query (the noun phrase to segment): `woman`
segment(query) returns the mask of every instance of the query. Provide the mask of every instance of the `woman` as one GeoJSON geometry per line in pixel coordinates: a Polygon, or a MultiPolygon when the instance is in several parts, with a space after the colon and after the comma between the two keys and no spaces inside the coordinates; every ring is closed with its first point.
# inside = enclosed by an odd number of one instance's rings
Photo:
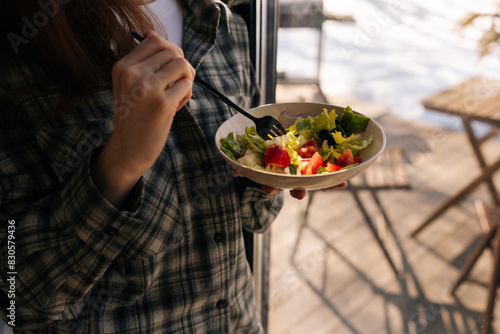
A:
{"type": "MultiPolygon", "coordinates": [[[[245,179],[234,178],[215,150],[214,135],[219,125],[233,114],[232,110],[192,85],[195,73],[229,95],[245,109],[258,101],[251,70],[245,23],[221,2],[210,0],[189,0],[164,4],[174,12],[164,23],[165,33],[150,8],[133,0],[70,1],[66,0],[15,1],[7,2],[1,15],[3,32],[0,119],[0,204],[2,255],[0,263],[2,318],[18,331],[100,333],[262,333],[255,309],[252,278],[245,256],[242,227],[258,232],[266,230],[282,206],[278,189],[264,188],[245,179]],[[132,30],[144,34],[145,40],[136,46],[131,36],[132,30]],[[15,248],[14,257],[7,257],[9,244],[15,248]],[[12,295],[12,277],[15,283],[12,295]]],[[[293,192],[294,197],[304,197],[304,192],[293,192]]]]}

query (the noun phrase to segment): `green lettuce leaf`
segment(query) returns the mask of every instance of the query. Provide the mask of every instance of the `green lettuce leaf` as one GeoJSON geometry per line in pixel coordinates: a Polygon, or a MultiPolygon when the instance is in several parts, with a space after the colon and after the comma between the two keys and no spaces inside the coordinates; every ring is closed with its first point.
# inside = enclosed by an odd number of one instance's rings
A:
{"type": "Polygon", "coordinates": [[[311,129],[311,120],[309,116],[308,118],[297,121],[295,124],[297,132],[300,134],[303,132],[311,129]]]}
{"type": "Polygon", "coordinates": [[[233,132],[231,132],[226,136],[228,137],[220,139],[221,149],[228,157],[235,161],[237,161],[238,157],[242,152],[243,148],[234,138],[233,132]]]}
{"type": "Polygon", "coordinates": [[[349,136],[354,133],[357,133],[365,131],[370,118],[364,115],[354,114],[351,107],[347,106],[344,111],[341,115],[339,119],[340,123],[346,134],[349,136]]]}
{"type": "Polygon", "coordinates": [[[337,146],[339,146],[347,142],[356,141],[354,140],[359,140],[359,137],[353,134],[352,134],[348,137],[347,138],[343,136],[341,132],[336,131],[332,133],[332,135],[334,139],[337,144],[337,146]]]}
{"type": "Polygon", "coordinates": [[[342,152],[346,149],[351,149],[354,156],[359,155],[359,151],[365,148],[371,144],[373,139],[373,135],[369,140],[365,140],[360,136],[353,134],[348,137],[347,138],[343,137],[341,133],[336,131],[332,133],[332,135],[337,144],[336,150],[339,152],[342,152]]]}
{"type": "Polygon", "coordinates": [[[248,148],[252,149],[252,151],[260,153],[264,153],[265,152],[267,148],[266,147],[265,140],[262,139],[258,134],[255,126],[251,126],[253,127],[247,127],[245,130],[245,135],[243,136],[239,136],[238,134],[238,141],[244,148],[248,148]]]}
{"type": "Polygon", "coordinates": [[[373,137],[369,137],[371,138],[367,140],[357,140],[349,142],[345,142],[337,148],[341,150],[349,149],[353,152],[353,156],[358,156],[360,151],[365,148],[369,146],[372,143],[373,137]]]}
{"type": "Polygon", "coordinates": [[[286,128],[286,133],[296,135],[296,136],[301,135],[308,140],[312,138],[314,134],[311,130],[311,117],[308,117],[304,119],[303,118],[299,118],[294,124],[287,129],[286,128]]]}
{"type": "Polygon", "coordinates": [[[319,150],[319,153],[325,163],[330,161],[334,158],[336,158],[340,157],[341,153],[336,150],[333,146],[329,146],[326,141],[324,141],[322,146],[319,150]]]}
{"type": "Polygon", "coordinates": [[[237,160],[240,164],[247,166],[251,168],[260,170],[264,170],[263,165],[264,165],[262,161],[262,155],[255,153],[252,152],[251,154],[246,154],[242,157],[237,160]]]}
{"type": "Polygon", "coordinates": [[[336,115],[334,110],[330,112],[325,108],[324,108],[322,113],[319,115],[312,118],[311,130],[315,133],[316,133],[322,130],[326,130],[331,131],[336,127],[335,122],[336,115]]]}

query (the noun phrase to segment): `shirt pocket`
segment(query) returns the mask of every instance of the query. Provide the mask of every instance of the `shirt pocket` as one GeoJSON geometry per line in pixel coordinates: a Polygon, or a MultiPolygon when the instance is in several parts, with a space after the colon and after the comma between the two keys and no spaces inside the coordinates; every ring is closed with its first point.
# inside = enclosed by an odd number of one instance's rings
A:
{"type": "Polygon", "coordinates": [[[124,262],[145,258],[146,260],[150,257],[178,249],[180,240],[187,231],[188,225],[183,221],[179,201],[178,186],[172,171],[171,162],[166,159],[164,154],[161,154],[154,166],[143,175],[144,193],[142,204],[135,217],[144,222],[144,226],[135,233],[130,239],[118,258],[123,258],[124,262]]]}
{"type": "Polygon", "coordinates": [[[91,305],[106,310],[112,310],[117,307],[121,307],[133,304],[137,301],[145,298],[158,284],[161,273],[165,270],[164,266],[166,257],[173,257],[169,250],[162,253],[151,255],[135,260],[120,258],[115,260],[106,273],[97,288],[93,293],[91,305]]]}

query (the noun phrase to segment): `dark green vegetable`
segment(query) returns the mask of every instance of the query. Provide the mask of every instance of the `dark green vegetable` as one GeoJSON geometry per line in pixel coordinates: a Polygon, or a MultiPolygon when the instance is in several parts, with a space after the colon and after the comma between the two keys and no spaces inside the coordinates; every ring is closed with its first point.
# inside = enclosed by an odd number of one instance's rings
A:
{"type": "Polygon", "coordinates": [[[347,137],[354,133],[364,132],[370,119],[370,118],[363,115],[355,114],[353,113],[352,108],[348,106],[341,115],[339,120],[342,127],[347,137]]]}
{"type": "Polygon", "coordinates": [[[339,120],[334,121],[336,122],[336,126],[335,130],[340,132],[341,133],[343,137],[349,137],[346,134],[346,133],[342,127],[339,120]]]}

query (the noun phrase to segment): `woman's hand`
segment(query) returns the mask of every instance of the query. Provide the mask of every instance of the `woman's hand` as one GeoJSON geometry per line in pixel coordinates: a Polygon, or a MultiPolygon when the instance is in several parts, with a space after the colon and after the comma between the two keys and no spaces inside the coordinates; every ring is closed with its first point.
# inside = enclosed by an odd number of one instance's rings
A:
{"type": "MultiPolygon", "coordinates": [[[[289,191],[292,197],[300,200],[304,198],[306,194],[306,190],[300,189],[293,189],[289,191]]],[[[281,189],[266,186],[262,186],[262,188],[263,192],[269,195],[278,195],[281,191],[281,189]]],[[[348,182],[344,182],[329,188],[321,189],[321,191],[328,191],[342,189],[346,187],[348,182]]]]}
{"type": "MultiPolygon", "coordinates": [[[[262,185],[262,190],[265,194],[270,195],[278,195],[283,190],[281,189],[268,186],[262,185]]],[[[293,189],[289,191],[292,197],[300,200],[304,198],[306,194],[306,190],[300,189],[293,189]]],[[[339,184],[328,188],[322,189],[320,190],[322,191],[326,191],[337,190],[345,188],[347,186],[347,182],[343,182],[339,184]]],[[[234,177],[242,177],[244,176],[235,170],[231,170],[231,175],[234,177]]]]}
{"type": "Polygon", "coordinates": [[[159,36],[154,32],[150,31],[145,34],[145,39],[132,51],[115,64],[112,71],[114,106],[114,130],[108,142],[92,164],[92,177],[102,194],[112,203],[118,206],[124,202],[129,192],[141,176],[152,166],[164,147],[176,112],[191,98],[195,70],[185,58],[182,50],[174,44],[159,36]]]}

